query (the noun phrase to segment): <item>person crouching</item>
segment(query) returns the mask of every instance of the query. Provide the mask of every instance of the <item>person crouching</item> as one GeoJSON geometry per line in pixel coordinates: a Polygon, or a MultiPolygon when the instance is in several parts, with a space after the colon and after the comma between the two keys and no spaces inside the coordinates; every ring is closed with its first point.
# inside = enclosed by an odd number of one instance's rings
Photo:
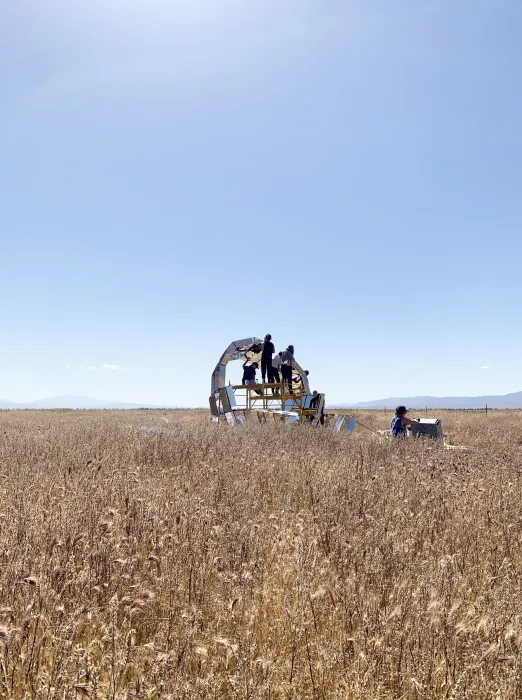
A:
{"type": "Polygon", "coordinates": [[[256,377],[256,371],[258,368],[258,362],[253,362],[252,364],[248,364],[248,358],[243,365],[243,372],[242,385],[250,385],[257,384],[256,377]]]}
{"type": "Polygon", "coordinates": [[[391,434],[393,438],[406,438],[407,434],[407,426],[411,427],[414,423],[421,422],[417,419],[411,419],[406,416],[407,410],[405,406],[398,406],[395,411],[395,414],[391,423],[391,434]]]}

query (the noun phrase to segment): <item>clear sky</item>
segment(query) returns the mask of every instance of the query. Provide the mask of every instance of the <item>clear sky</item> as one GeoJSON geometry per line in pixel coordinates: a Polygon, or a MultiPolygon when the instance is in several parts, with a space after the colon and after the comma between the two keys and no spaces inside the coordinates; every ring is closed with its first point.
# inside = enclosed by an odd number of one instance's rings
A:
{"type": "Polygon", "coordinates": [[[367,400],[395,395],[503,393],[520,390],[522,217],[522,2],[516,0],[102,0],[16,0],[0,8],[0,262],[2,287],[0,397],[22,401],[60,394],[84,394],[104,399],[205,406],[213,367],[225,347],[234,339],[271,332],[278,350],[293,342],[299,362],[310,371],[311,387],[326,392],[329,402],[367,400]]]}

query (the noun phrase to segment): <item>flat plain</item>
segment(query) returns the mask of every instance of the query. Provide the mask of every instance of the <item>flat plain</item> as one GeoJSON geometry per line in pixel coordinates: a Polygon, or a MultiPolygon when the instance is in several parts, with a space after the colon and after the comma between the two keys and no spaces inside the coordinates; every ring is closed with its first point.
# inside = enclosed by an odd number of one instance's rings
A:
{"type": "MultiPolygon", "coordinates": [[[[522,697],[522,476],[522,413],[430,412],[441,417],[450,444],[467,449],[443,449],[428,441],[392,443],[359,426],[352,436],[338,436],[326,428],[248,424],[245,429],[212,425],[205,411],[0,411],[0,698],[202,699],[293,698],[368,700],[463,698],[512,700],[522,697]]],[[[374,411],[359,414],[360,421],[372,429],[388,427],[392,415],[374,411]]]]}

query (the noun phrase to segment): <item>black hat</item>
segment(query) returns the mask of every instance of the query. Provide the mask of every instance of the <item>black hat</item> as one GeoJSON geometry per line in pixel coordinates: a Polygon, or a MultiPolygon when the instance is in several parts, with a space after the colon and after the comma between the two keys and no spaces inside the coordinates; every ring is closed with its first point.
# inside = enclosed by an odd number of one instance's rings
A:
{"type": "Polygon", "coordinates": [[[406,414],[408,412],[407,408],[403,405],[396,407],[396,414],[401,416],[406,414]]]}

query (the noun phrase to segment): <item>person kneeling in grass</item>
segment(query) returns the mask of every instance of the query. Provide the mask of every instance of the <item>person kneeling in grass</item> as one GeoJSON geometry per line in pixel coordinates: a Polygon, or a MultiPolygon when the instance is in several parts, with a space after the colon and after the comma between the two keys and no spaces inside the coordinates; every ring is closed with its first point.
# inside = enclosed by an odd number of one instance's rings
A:
{"type": "Polygon", "coordinates": [[[407,410],[405,406],[398,406],[395,411],[395,415],[392,420],[391,427],[391,434],[393,438],[406,438],[407,434],[407,426],[411,427],[415,423],[420,422],[420,419],[411,419],[406,417],[407,410]]]}

